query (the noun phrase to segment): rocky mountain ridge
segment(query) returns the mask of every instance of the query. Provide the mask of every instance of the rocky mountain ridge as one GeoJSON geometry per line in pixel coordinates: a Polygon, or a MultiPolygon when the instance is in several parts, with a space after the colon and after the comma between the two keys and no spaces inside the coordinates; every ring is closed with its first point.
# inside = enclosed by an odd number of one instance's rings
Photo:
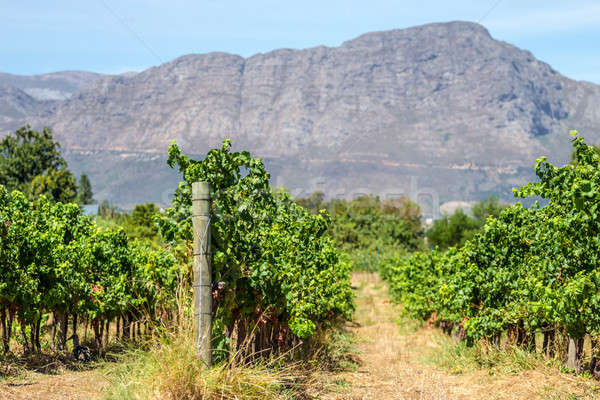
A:
{"type": "Polygon", "coordinates": [[[245,148],[264,158],[273,172],[273,183],[288,187],[294,194],[305,194],[318,187],[333,196],[351,196],[367,191],[385,196],[410,195],[433,213],[438,203],[453,200],[473,200],[492,194],[509,197],[509,188],[531,179],[534,159],[544,154],[559,162],[569,158],[569,130],[578,128],[591,143],[600,142],[600,86],[564,77],[528,52],[492,38],[482,25],[465,22],[449,22],[391,31],[368,33],[336,47],[318,47],[301,50],[282,49],[246,58],[224,53],[188,55],[131,76],[103,76],[89,82],[65,100],[45,101],[34,99],[35,106],[28,106],[27,93],[0,88],[0,116],[5,114],[4,104],[11,104],[13,117],[0,119],[0,130],[7,131],[26,121],[35,126],[50,125],[70,155],[73,168],[89,171],[100,195],[124,206],[148,200],[166,203],[176,178],[173,172],[165,172],[164,155],[171,140],[176,139],[186,153],[201,154],[230,137],[236,149],[245,148]],[[80,155],[93,150],[103,165],[80,155]],[[159,155],[152,162],[146,154],[159,155]],[[127,189],[136,195],[123,197],[127,189]]]}
{"type": "Polygon", "coordinates": [[[38,101],[53,100],[64,100],[70,97],[74,93],[86,85],[104,76],[102,74],[84,71],[61,71],[53,73],[34,75],[17,75],[4,73],[0,73],[0,85],[12,86],[23,91],[38,101]]]}

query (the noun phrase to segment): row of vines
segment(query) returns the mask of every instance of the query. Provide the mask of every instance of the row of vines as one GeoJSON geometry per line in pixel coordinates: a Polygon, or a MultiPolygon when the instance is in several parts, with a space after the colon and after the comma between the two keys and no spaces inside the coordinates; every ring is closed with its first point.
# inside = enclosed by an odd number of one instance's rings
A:
{"type": "Polygon", "coordinates": [[[248,152],[232,152],[230,142],[226,139],[221,149],[213,149],[201,160],[194,160],[184,155],[175,143],[170,146],[168,163],[183,173],[183,180],[176,191],[172,207],[166,210],[158,222],[164,238],[172,243],[192,243],[191,210],[191,184],[196,181],[208,181],[212,189],[211,218],[213,293],[213,335],[216,349],[231,350],[245,349],[254,354],[263,354],[296,347],[306,338],[342,319],[351,318],[353,310],[353,296],[350,286],[350,263],[342,260],[334,242],[328,233],[330,219],[325,212],[314,215],[295,203],[287,191],[272,188],[269,184],[269,176],[261,159],[252,157],[248,152]]]}
{"type": "Polygon", "coordinates": [[[585,336],[591,337],[591,369],[597,369],[600,330],[600,157],[595,149],[586,145],[582,137],[575,137],[573,141],[576,157],[573,163],[557,168],[542,158],[537,161],[535,168],[539,181],[514,190],[516,197],[539,199],[546,205],[527,208],[519,203],[504,210],[498,218],[490,217],[482,230],[460,249],[452,248],[445,252],[435,251],[390,258],[382,263],[381,274],[390,284],[391,295],[412,316],[433,322],[471,344],[483,339],[498,344],[503,340],[552,356],[564,356],[571,368],[581,369],[585,336]]]}
{"type": "Polygon", "coordinates": [[[41,350],[40,333],[50,317],[54,319],[52,339],[55,349],[64,350],[69,325],[76,333],[78,320],[83,320],[92,327],[97,347],[101,347],[103,337],[107,336],[110,320],[122,321],[120,334],[128,337],[134,334],[129,328],[136,322],[138,332],[140,319],[145,319],[147,324],[168,310],[173,309],[178,276],[177,264],[171,252],[163,249],[153,249],[141,243],[130,242],[122,230],[99,230],[91,219],[83,215],[79,206],[75,204],[52,203],[44,196],[30,202],[19,190],[10,193],[0,186],[0,314],[4,352],[9,352],[14,322],[20,327],[20,340],[26,352],[41,350]]]}
{"type": "Polygon", "coordinates": [[[201,160],[189,159],[174,143],[169,150],[169,164],[183,173],[183,180],[176,190],[172,206],[153,217],[160,237],[154,243],[130,240],[121,229],[101,229],[74,204],[53,203],[43,196],[31,201],[18,191],[10,193],[0,186],[0,314],[4,352],[10,352],[11,338],[16,336],[26,351],[41,351],[40,336],[46,325],[53,327],[52,340],[56,349],[64,350],[68,331],[77,332],[77,322],[90,323],[99,350],[106,341],[110,322],[116,322],[118,336],[127,339],[140,329],[141,320],[146,333],[176,317],[191,317],[192,238],[191,183],[197,181],[209,181],[213,193],[210,225],[212,241],[214,348],[218,350],[236,350],[243,346],[255,354],[293,348],[316,332],[352,315],[353,302],[349,279],[350,263],[341,260],[336,247],[328,232],[330,221],[326,213],[314,215],[296,204],[287,192],[269,187],[269,176],[261,160],[245,152],[231,152],[228,140],[221,149],[212,150],[201,160]]]}

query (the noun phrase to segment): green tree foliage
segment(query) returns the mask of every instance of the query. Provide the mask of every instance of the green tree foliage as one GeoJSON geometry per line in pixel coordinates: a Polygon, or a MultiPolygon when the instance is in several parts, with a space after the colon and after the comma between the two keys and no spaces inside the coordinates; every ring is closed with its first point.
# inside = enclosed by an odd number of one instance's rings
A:
{"type": "Polygon", "coordinates": [[[79,181],[79,190],[77,194],[77,203],[85,205],[91,204],[94,202],[91,182],[86,174],[82,174],[79,181]]]}
{"type": "Polygon", "coordinates": [[[508,207],[509,204],[501,203],[497,197],[489,197],[488,199],[477,203],[471,209],[472,213],[475,218],[483,223],[491,216],[494,217],[498,217],[502,211],[508,207]]]}
{"type": "Polygon", "coordinates": [[[434,320],[443,327],[454,330],[471,342],[484,338],[497,341],[504,332],[518,344],[535,349],[535,335],[540,332],[544,334],[544,348],[550,353],[553,349],[552,343],[560,332],[574,339],[578,346],[582,345],[584,335],[589,334],[596,339],[600,334],[600,200],[600,155],[592,146],[587,146],[581,137],[575,137],[573,141],[577,163],[556,167],[542,158],[537,160],[535,168],[539,181],[514,190],[518,197],[543,197],[548,205],[525,208],[519,203],[503,210],[498,217],[490,217],[483,228],[460,249],[451,248],[446,252],[417,253],[411,256],[387,259],[381,272],[390,283],[393,296],[402,303],[406,312],[420,318],[434,320]]]}
{"type": "Polygon", "coordinates": [[[110,219],[114,219],[118,217],[119,213],[114,206],[110,204],[110,202],[106,200],[102,200],[99,205],[98,210],[98,215],[103,218],[110,219]]]}
{"type": "Polygon", "coordinates": [[[401,251],[414,251],[423,247],[423,235],[420,209],[418,205],[405,198],[381,201],[377,196],[361,196],[352,200],[336,199],[325,201],[325,194],[321,191],[316,191],[307,198],[296,198],[296,203],[306,208],[315,214],[322,210],[326,210],[330,213],[332,220],[329,231],[340,249],[352,262],[355,269],[377,271],[379,254],[401,251]]]}
{"type": "Polygon", "coordinates": [[[46,127],[40,132],[35,132],[27,125],[8,135],[0,142],[0,184],[4,185],[8,190],[22,189],[37,176],[45,173],[50,170],[56,170],[66,167],[66,163],[60,154],[60,145],[53,141],[52,131],[46,127]]]}
{"type": "Polygon", "coordinates": [[[151,242],[156,246],[161,247],[161,241],[158,234],[158,230],[154,218],[161,211],[154,203],[148,203],[141,205],[136,205],[131,213],[119,211],[107,201],[104,200],[99,204],[97,221],[100,226],[110,228],[122,228],[128,236],[133,239],[139,239],[151,242]]]}
{"type": "Polygon", "coordinates": [[[147,203],[143,205],[136,205],[133,210],[131,214],[131,218],[133,223],[137,225],[144,226],[150,228],[154,227],[154,223],[153,219],[155,215],[160,211],[158,207],[153,203],[147,203]]]}
{"type": "Polygon", "coordinates": [[[426,235],[429,242],[432,246],[436,246],[443,250],[454,246],[461,247],[477,233],[484,225],[489,216],[497,217],[508,205],[499,202],[498,198],[491,197],[486,200],[476,203],[472,208],[473,218],[460,209],[456,210],[454,214],[444,216],[440,219],[435,221],[430,229],[427,230],[426,235]]]}
{"type": "Polygon", "coordinates": [[[34,131],[27,125],[8,135],[0,143],[0,185],[4,186],[9,190],[19,190],[33,196],[45,195],[53,201],[71,202],[75,199],[77,192],[76,180],[67,168],[67,163],[61,156],[59,143],[54,141],[50,128],[44,128],[39,132],[34,131]]]}
{"type": "Polygon", "coordinates": [[[334,220],[331,231],[333,236],[342,249],[346,251],[366,250],[371,251],[377,248],[384,249],[398,249],[412,251],[420,248],[422,244],[422,232],[419,207],[405,198],[386,201],[381,201],[377,196],[364,196],[351,200],[332,200],[328,206],[334,220]]]}
{"type": "Polygon", "coordinates": [[[426,234],[428,241],[432,246],[436,246],[443,249],[453,246],[462,247],[467,240],[471,239],[476,232],[481,228],[482,224],[480,220],[470,217],[463,210],[458,209],[451,216],[446,215],[434,222],[431,228],[427,230],[426,234]]]}
{"type": "Polygon", "coordinates": [[[43,195],[54,202],[70,203],[75,201],[77,197],[77,192],[78,188],[75,180],[71,172],[66,169],[58,169],[60,170],[51,169],[44,174],[35,176],[28,186],[26,192],[32,199],[43,195]]]}
{"type": "Polygon", "coordinates": [[[318,213],[319,210],[328,208],[328,203],[324,202],[325,196],[325,192],[317,190],[311,194],[308,198],[299,198],[295,199],[296,203],[314,213],[318,213]]]}
{"type": "Polygon", "coordinates": [[[216,289],[215,335],[220,346],[236,347],[253,332],[255,351],[267,348],[284,348],[293,346],[297,339],[310,337],[319,327],[326,326],[340,317],[350,318],[353,308],[349,277],[349,265],[341,261],[332,240],[327,233],[330,221],[326,213],[313,215],[293,202],[288,193],[281,191],[274,193],[269,186],[269,176],[261,160],[253,157],[247,152],[230,152],[230,142],[225,140],[221,149],[211,150],[203,160],[194,160],[182,154],[175,143],[169,149],[169,165],[179,168],[184,180],[177,189],[172,205],[158,220],[162,236],[173,244],[184,243],[191,249],[192,230],[191,221],[191,184],[196,181],[208,181],[213,192],[211,228],[213,263],[213,282],[222,282],[222,289],[216,289]],[[239,343],[232,343],[231,338],[237,336],[239,343]]]}
{"type": "Polygon", "coordinates": [[[325,194],[321,191],[316,191],[306,198],[299,198],[295,200],[297,204],[308,209],[311,213],[316,214],[323,210],[327,210],[333,219],[329,228],[329,232],[346,258],[350,260],[356,270],[376,271],[378,267],[380,254],[402,251],[413,251],[423,247],[423,233],[421,221],[421,211],[418,205],[405,198],[381,201],[378,196],[360,196],[353,200],[335,199],[325,202],[325,194]]]}
{"type": "Polygon", "coordinates": [[[422,234],[420,209],[418,205],[404,198],[382,201],[376,196],[361,196],[352,200],[332,199],[328,202],[324,201],[324,192],[316,191],[310,197],[295,199],[296,203],[306,208],[313,213],[317,213],[321,210],[327,210],[333,219],[329,230],[340,248],[345,251],[357,251],[390,248],[413,251],[422,247],[422,234]]]}
{"type": "MultiPolygon", "coordinates": [[[[576,165],[578,161],[577,151],[574,148],[571,153],[571,163],[575,165],[576,165]]],[[[598,153],[600,153],[600,145],[594,145],[589,147],[594,151],[598,153]]]]}
{"type": "Polygon", "coordinates": [[[158,230],[154,220],[155,216],[159,214],[160,210],[154,203],[147,203],[143,205],[136,205],[127,220],[125,226],[126,231],[130,232],[131,236],[136,238],[151,239],[157,238],[158,230]]]}

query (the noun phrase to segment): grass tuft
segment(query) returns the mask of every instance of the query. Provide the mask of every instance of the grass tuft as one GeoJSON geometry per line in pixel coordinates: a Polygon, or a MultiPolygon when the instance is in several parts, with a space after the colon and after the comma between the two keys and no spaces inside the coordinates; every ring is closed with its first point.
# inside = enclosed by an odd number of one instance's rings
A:
{"type": "Polygon", "coordinates": [[[148,350],[130,349],[123,358],[121,363],[107,366],[107,376],[110,383],[104,399],[142,400],[151,399],[209,400],[248,399],[287,399],[293,391],[294,378],[289,368],[280,366],[278,360],[259,361],[250,363],[237,357],[231,357],[231,361],[214,366],[210,369],[203,366],[196,356],[192,338],[183,331],[175,334],[168,334],[152,343],[148,350]]]}
{"type": "Polygon", "coordinates": [[[539,368],[543,369],[548,366],[548,362],[539,354],[534,353],[516,346],[498,346],[481,341],[472,346],[468,346],[463,342],[441,334],[436,339],[437,345],[435,351],[425,358],[439,366],[456,374],[488,369],[491,374],[499,373],[509,375],[513,375],[520,372],[539,368]]]}
{"type": "Polygon", "coordinates": [[[307,353],[309,355],[308,360],[302,367],[308,369],[332,372],[351,371],[357,370],[360,365],[355,335],[343,327],[339,326],[334,328],[320,331],[311,339],[311,345],[307,353]]]}

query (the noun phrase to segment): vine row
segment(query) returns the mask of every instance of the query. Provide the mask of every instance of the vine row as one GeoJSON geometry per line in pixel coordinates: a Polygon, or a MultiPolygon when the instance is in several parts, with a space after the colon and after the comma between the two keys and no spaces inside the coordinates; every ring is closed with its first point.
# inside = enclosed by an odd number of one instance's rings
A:
{"type": "Polygon", "coordinates": [[[600,328],[600,156],[594,148],[585,144],[581,137],[574,136],[574,162],[558,168],[543,158],[537,160],[535,170],[539,180],[514,190],[515,195],[522,198],[531,197],[542,201],[529,208],[518,203],[506,209],[496,218],[490,217],[481,231],[460,249],[452,248],[445,252],[418,253],[390,258],[382,263],[381,274],[390,284],[391,296],[402,304],[406,313],[434,323],[472,344],[480,339],[499,344],[504,338],[512,343],[553,356],[559,348],[571,368],[581,370],[584,338],[589,334],[592,343],[591,368],[597,372],[600,328]],[[543,336],[541,346],[535,342],[543,336]]]}

